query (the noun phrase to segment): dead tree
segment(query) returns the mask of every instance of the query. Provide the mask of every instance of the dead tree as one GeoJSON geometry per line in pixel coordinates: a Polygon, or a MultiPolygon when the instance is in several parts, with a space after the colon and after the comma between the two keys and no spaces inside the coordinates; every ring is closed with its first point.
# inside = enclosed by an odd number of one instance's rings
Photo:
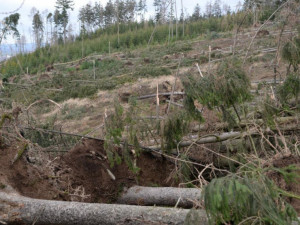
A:
{"type": "Polygon", "coordinates": [[[139,205],[154,206],[152,205],[169,206],[176,206],[186,208],[191,208],[200,201],[201,194],[201,190],[196,188],[185,188],[163,187],[149,187],[135,186],[130,188],[119,198],[117,202],[121,204],[139,205]]]}
{"type": "Polygon", "coordinates": [[[60,225],[72,225],[76,224],[81,225],[96,225],[100,224],[104,225],[123,224],[128,224],[132,225],[139,224],[170,224],[174,225],[184,224],[186,220],[197,219],[199,225],[208,225],[205,211],[170,208],[142,206],[134,206],[111,204],[103,204],[89,203],[56,201],[35,199],[24,197],[14,192],[10,192],[0,191],[0,223],[5,224],[11,224],[60,225]]]}

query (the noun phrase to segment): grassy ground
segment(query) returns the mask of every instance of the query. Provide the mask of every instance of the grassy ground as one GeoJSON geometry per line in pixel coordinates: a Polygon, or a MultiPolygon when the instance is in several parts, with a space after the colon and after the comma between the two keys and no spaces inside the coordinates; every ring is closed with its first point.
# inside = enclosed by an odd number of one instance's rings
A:
{"type": "MultiPolygon", "coordinates": [[[[110,54],[93,54],[82,60],[60,64],[54,64],[54,69],[33,75],[29,74],[24,76],[12,76],[8,81],[11,85],[6,84],[2,94],[3,106],[10,109],[14,105],[27,106],[38,100],[45,99],[50,99],[58,103],[62,106],[61,110],[53,104],[47,103],[41,103],[32,108],[30,112],[38,121],[45,122],[55,115],[56,124],[64,125],[64,130],[85,133],[102,123],[105,109],[109,110],[114,99],[125,93],[129,93],[134,96],[154,93],[158,83],[160,92],[166,92],[164,82],[168,81],[172,85],[179,65],[179,76],[186,74],[199,74],[196,63],[200,65],[203,74],[208,75],[208,69],[216,67],[219,59],[232,57],[233,34],[227,33],[221,33],[218,39],[208,40],[202,36],[188,41],[178,41],[174,43],[144,47],[133,50],[128,49],[121,52],[117,52],[110,54]],[[209,59],[209,45],[213,50],[210,56],[212,63],[208,63],[209,59]]],[[[268,67],[276,52],[262,53],[258,49],[276,47],[274,37],[270,35],[256,40],[249,59],[245,65],[246,70],[252,80],[270,79],[273,75],[273,68],[268,67]]],[[[248,45],[250,38],[254,31],[247,30],[239,35],[236,50],[236,56],[242,58],[248,45]]],[[[150,114],[154,114],[155,108],[149,107],[146,111],[150,114]]],[[[278,70],[284,73],[286,67],[282,65],[278,70]]],[[[179,82],[175,90],[183,89],[179,82]]]]}

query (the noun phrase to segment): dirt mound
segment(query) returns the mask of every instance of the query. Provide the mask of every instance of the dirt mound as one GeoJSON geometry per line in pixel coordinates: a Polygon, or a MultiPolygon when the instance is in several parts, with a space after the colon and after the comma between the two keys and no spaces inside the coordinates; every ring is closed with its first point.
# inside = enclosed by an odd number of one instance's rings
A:
{"type": "Polygon", "coordinates": [[[29,152],[24,155],[12,165],[10,164],[18,151],[17,147],[13,148],[11,147],[0,150],[0,187],[9,184],[24,196],[43,199],[52,199],[70,201],[97,202],[109,203],[113,202],[123,190],[134,185],[157,186],[170,186],[175,185],[174,181],[170,175],[174,169],[174,165],[161,158],[158,158],[148,153],[142,153],[137,161],[137,165],[140,169],[138,175],[133,173],[124,162],[111,168],[110,168],[103,145],[103,142],[94,140],[84,140],[63,156],[50,158],[47,153],[42,153],[43,163],[33,163],[27,160],[29,152]],[[110,172],[116,177],[114,181],[110,172]]]}
{"type": "Polygon", "coordinates": [[[58,195],[59,191],[57,189],[51,181],[49,168],[46,165],[48,160],[44,160],[44,164],[33,164],[29,162],[30,160],[26,152],[23,156],[12,164],[13,161],[20,148],[22,148],[22,144],[20,143],[10,147],[0,147],[0,186],[4,187],[9,184],[15,189],[25,196],[42,199],[61,199],[58,195]]]}
{"type": "Polygon", "coordinates": [[[150,154],[146,153],[141,154],[137,161],[137,165],[140,169],[139,175],[135,175],[128,167],[125,162],[110,168],[109,163],[105,156],[106,155],[102,142],[94,140],[85,140],[69,152],[62,159],[71,170],[70,177],[72,181],[71,188],[75,190],[80,186],[84,188],[86,194],[91,196],[86,201],[97,202],[113,202],[123,189],[134,185],[155,186],[172,186],[172,179],[168,179],[174,167],[175,166],[162,159],[156,158],[150,154]],[[110,173],[111,172],[115,178],[115,181],[110,173]]]}
{"type": "MultiPolygon", "coordinates": [[[[17,153],[22,147],[22,143],[16,143],[13,147],[0,147],[0,189],[5,187],[5,185],[10,185],[24,196],[43,199],[73,201],[92,202],[113,203],[122,191],[134,185],[151,186],[178,186],[172,175],[174,168],[174,164],[148,153],[142,152],[137,161],[137,165],[140,169],[138,175],[134,174],[128,167],[125,162],[110,168],[103,145],[103,142],[94,140],[84,140],[63,156],[50,157],[47,152],[40,152],[34,156],[39,159],[34,160],[33,149],[29,149],[24,153],[20,159],[11,164],[17,153]]],[[[269,177],[282,189],[295,194],[300,195],[300,187],[297,182],[300,182],[300,177],[296,178],[296,182],[287,182],[281,173],[273,171],[269,173],[269,177]]],[[[292,164],[299,168],[297,172],[300,176],[300,157],[289,156],[274,160],[272,164],[276,168],[284,168],[292,164]]],[[[287,200],[300,214],[300,201],[293,198],[287,200]]]]}

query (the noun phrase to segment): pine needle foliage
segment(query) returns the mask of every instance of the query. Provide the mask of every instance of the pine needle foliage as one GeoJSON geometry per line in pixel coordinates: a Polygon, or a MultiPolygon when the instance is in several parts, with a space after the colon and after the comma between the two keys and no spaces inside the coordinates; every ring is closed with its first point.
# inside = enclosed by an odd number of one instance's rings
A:
{"type": "Polygon", "coordinates": [[[200,122],[203,122],[204,120],[200,111],[195,107],[194,100],[191,96],[186,96],[186,98],[184,100],[184,107],[186,111],[186,113],[192,117],[194,119],[200,122]]]}
{"type": "Polygon", "coordinates": [[[179,179],[180,182],[187,182],[187,187],[194,187],[191,181],[193,174],[193,168],[191,164],[186,162],[190,160],[186,154],[181,154],[180,159],[183,161],[179,162],[178,163],[178,170],[177,175],[179,179]]]}
{"type": "MultiPolygon", "coordinates": [[[[290,41],[285,44],[282,50],[282,58],[289,63],[289,69],[290,69],[291,66],[293,66],[295,72],[296,71],[298,70],[298,66],[300,63],[300,38],[296,38],[296,36],[294,39],[290,41]]],[[[288,71],[289,74],[289,70],[288,69],[288,71]]]]}
{"type": "Polygon", "coordinates": [[[104,145],[109,162],[111,167],[114,167],[115,164],[119,165],[123,160],[132,172],[137,174],[140,169],[136,165],[136,161],[140,154],[140,148],[138,136],[139,129],[137,128],[139,125],[137,117],[136,102],[132,99],[129,100],[130,106],[127,112],[124,111],[124,109],[117,99],[114,103],[114,112],[106,119],[105,124],[106,132],[104,145]],[[120,153],[119,149],[123,150],[120,153]]]}
{"type": "Polygon", "coordinates": [[[261,114],[262,118],[267,126],[274,127],[275,127],[275,123],[274,118],[276,118],[280,113],[282,109],[282,108],[278,106],[277,102],[269,96],[267,96],[262,103],[262,109],[261,114]]]}
{"type": "Polygon", "coordinates": [[[125,142],[123,150],[123,155],[122,155],[126,163],[130,170],[136,174],[138,174],[140,170],[140,168],[138,168],[136,164],[136,159],[139,157],[141,150],[138,136],[140,132],[139,126],[140,128],[139,120],[136,119],[138,115],[137,104],[136,99],[130,97],[129,102],[129,108],[126,115],[124,122],[126,123],[127,127],[126,132],[127,136],[127,140],[125,140],[125,142]],[[127,144],[130,143],[132,147],[131,147],[127,144]]]}
{"type": "Polygon", "coordinates": [[[295,98],[297,103],[299,98],[300,92],[300,75],[295,73],[293,73],[288,75],[284,83],[280,86],[278,90],[279,96],[280,99],[282,104],[285,105],[289,99],[290,100],[291,98],[295,98]]]}
{"type": "Polygon", "coordinates": [[[298,183],[297,180],[298,179],[300,178],[299,172],[299,168],[295,165],[293,164],[282,168],[272,168],[272,170],[276,171],[281,174],[283,178],[287,184],[296,183],[298,183]]]}
{"type": "Polygon", "coordinates": [[[164,144],[163,149],[170,151],[177,148],[178,143],[181,141],[183,136],[187,133],[189,125],[190,120],[186,113],[183,111],[181,111],[169,116],[167,120],[164,123],[163,134],[164,144]]]}
{"type": "Polygon", "coordinates": [[[106,130],[105,141],[104,145],[108,159],[110,163],[111,168],[112,167],[116,164],[114,163],[120,164],[121,162],[121,158],[117,151],[117,150],[115,146],[116,145],[120,146],[122,138],[122,132],[124,131],[123,114],[123,108],[119,103],[119,102],[115,100],[114,105],[114,112],[109,118],[105,120],[105,126],[106,130]]]}
{"type": "Polygon", "coordinates": [[[266,177],[262,175],[254,178],[246,176],[244,177],[240,177],[236,175],[231,175],[226,177],[214,179],[204,190],[204,199],[207,215],[209,220],[209,224],[215,225],[226,224],[253,224],[276,225],[285,225],[292,224],[292,221],[297,221],[297,214],[293,208],[282,199],[277,187],[266,177]]]}
{"type": "Polygon", "coordinates": [[[183,83],[187,94],[188,102],[192,102],[196,100],[202,104],[210,109],[217,108],[221,108],[223,113],[223,117],[225,121],[232,122],[233,118],[229,115],[229,109],[233,108],[239,119],[238,109],[237,111],[236,105],[240,104],[250,99],[251,99],[250,88],[250,82],[246,74],[243,69],[240,61],[236,59],[226,60],[221,63],[218,68],[213,75],[202,77],[204,78],[198,77],[197,78],[190,76],[183,78],[183,83]]]}

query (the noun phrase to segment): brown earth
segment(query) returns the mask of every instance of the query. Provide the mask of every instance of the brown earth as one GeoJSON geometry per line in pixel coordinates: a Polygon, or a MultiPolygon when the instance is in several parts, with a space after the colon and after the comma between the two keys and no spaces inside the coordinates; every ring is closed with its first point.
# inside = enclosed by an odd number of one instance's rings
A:
{"type": "Polygon", "coordinates": [[[151,186],[171,186],[175,184],[169,178],[174,166],[161,158],[157,158],[148,153],[142,153],[137,161],[137,166],[141,169],[137,176],[131,171],[129,169],[125,162],[110,168],[108,160],[103,158],[105,155],[105,151],[103,148],[103,143],[95,140],[85,140],[69,152],[61,159],[66,165],[70,167],[72,171],[71,173],[73,181],[71,185],[73,189],[77,186],[83,186],[85,189],[87,194],[91,194],[90,202],[109,202],[114,200],[123,189],[134,185],[151,186]],[[106,169],[107,168],[113,173],[117,180],[113,180],[106,169]]]}
{"type": "Polygon", "coordinates": [[[109,203],[114,201],[123,190],[134,185],[155,186],[173,186],[177,184],[171,176],[174,165],[161,158],[158,158],[148,153],[142,153],[137,161],[137,165],[140,169],[139,175],[135,175],[124,162],[112,168],[110,168],[103,146],[103,142],[92,140],[84,140],[63,156],[58,156],[51,160],[46,153],[41,153],[40,156],[43,162],[42,164],[33,164],[28,161],[28,156],[29,152],[24,153],[22,157],[12,165],[12,162],[20,146],[0,148],[0,188],[6,185],[10,185],[21,194],[33,198],[72,201],[97,202],[109,203]],[[107,168],[112,172],[117,179],[113,181],[106,169],[107,168]]]}
{"type": "MultiPolygon", "coordinates": [[[[124,162],[110,169],[102,141],[90,140],[84,139],[66,154],[62,156],[50,156],[49,154],[31,147],[24,153],[20,159],[12,163],[17,153],[24,145],[21,143],[15,143],[10,147],[0,147],[0,189],[4,188],[7,184],[11,186],[22,195],[34,198],[54,200],[74,201],[108,203],[113,203],[121,192],[134,185],[151,186],[177,186],[178,184],[172,175],[174,170],[174,165],[162,158],[153,155],[149,153],[142,153],[137,161],[137,165],[140,169],[139,175],[135,175],[124,162]],[[107,170],[108,168],[116,178],[114,181],[107,170]],[[35,161],[34,157],[39,157],[35,161]]],[[[300,157],[290,156],[282,156],[273,159],[271,167],[280,168],[284,168],[288,166],[293,165],[297,168],[296,172],[298,176],[295,181],[291,182],[286,181],[280,172],[271,171],[268,175],[280,188],[293,194],[300,195],[300,157]]],[[[205,163],[213,162],[212,155],[198,149],[198,157],[208,160],[205,163]]],[[[295,209],[300,215],[300,201],[293,198],[287,198],[287,200],[295,209]]]]}

